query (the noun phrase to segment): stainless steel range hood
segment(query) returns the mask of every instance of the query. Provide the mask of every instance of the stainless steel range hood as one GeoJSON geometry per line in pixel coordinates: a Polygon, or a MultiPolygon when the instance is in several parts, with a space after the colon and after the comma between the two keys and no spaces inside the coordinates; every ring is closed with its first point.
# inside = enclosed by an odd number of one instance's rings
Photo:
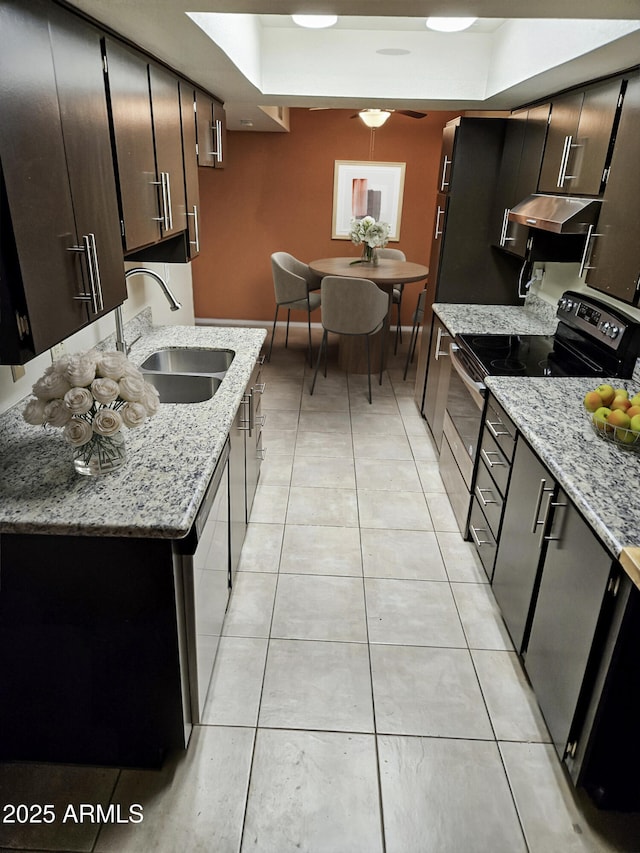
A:
{"type": "Polygon", "coordinates": [[[535,194],[514,206],[509,213],[508,220],[534,228],[559,234],[586,234],[590,225],[594,225],[597,221],[601,202],[597,199],[535,194]]]}

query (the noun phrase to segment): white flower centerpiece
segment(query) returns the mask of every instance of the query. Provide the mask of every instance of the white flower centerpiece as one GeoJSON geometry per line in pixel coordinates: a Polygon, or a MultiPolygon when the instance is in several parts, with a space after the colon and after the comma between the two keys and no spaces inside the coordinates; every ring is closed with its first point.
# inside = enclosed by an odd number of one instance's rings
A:
{"type": "Polygon", "coordinates": [[[122,427],[138,428],[159,409],[159,396],[155,388],[144,380],[142,373],[119,351],[100,352],[92,350],[88,352],[65,356],[55,361],[32,387],[33,397],[28,401],[23,411],[23,419],[30,424],[62,428],[64,437],[74,447],[74,466],[78,473],[88,475],[102,474],[118,469],[126,462],[126,451],[122,427]]]}
{"type": "Polygon", "coordinates": [[[376,221],[372,216],[366,216],[361,219],[352,218],[350,228],[350,239],[354,244],[363,246],[362,256],[359,260],[353,261],[351,265],[361,263],[378,264],[377,248],[385,247],[389,239],[390,226],[387,222],[376,221]]]}

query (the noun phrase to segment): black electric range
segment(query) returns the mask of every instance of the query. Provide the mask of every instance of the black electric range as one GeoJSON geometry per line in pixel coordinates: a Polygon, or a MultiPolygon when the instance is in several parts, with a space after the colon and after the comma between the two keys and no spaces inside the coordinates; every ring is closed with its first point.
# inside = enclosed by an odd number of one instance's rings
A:
{"type": "Polygon", "coordinates": [[[470,376],[480,383],[485,376],[594,376],[631,377],[640,351],[640,323],[620,310],[588,295],[566,291],[558,302],[557,315],[560,321],[554,336],[540,335],[460,334],[454,339],[459,348],[458,354],[470,376]]]}

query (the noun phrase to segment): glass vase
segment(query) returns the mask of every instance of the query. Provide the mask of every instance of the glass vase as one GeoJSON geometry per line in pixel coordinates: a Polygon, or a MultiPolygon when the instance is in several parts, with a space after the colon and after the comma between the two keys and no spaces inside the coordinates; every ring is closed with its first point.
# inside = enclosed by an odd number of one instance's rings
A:
{"type": "Polygon", "coordinates": [[[127,458],[125,440],[123,433],[119,431],[110,436],[103,436],[95,433],[88,443],[76,448],[74,452],[74,467],[78,474],[89,476],[96,476],[119,470],[125,463],[127,458]]]}
{"type": "Polygon", "coordinates": [[[361,259],[361,263],[364,264],[378,265],[379,260],[378,255],[377,248],[368,245],[364,242],[361,259]]]}

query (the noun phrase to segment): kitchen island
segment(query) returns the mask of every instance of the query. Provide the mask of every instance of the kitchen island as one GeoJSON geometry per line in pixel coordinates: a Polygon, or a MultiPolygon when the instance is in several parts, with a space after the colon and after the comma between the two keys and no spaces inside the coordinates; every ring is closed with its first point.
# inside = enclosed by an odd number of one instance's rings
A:
{"type": "Polygon", "coordinates": [[[203,707],[228,598],[233,571],[233,465],[243,493],[237,526],[243,535],[246,513],[245,433],[237,421],[265,334],[265,330],[163,327],[147,329],[129,354],[135,364],[161,348],[231,349],[235,355],[215,395],[202,403],[162,404],[157,414],[139,429],[127,432],[128,463],[119,471],[93,478],[75,474],[72,450],[59,431],[29,426],[22,420],[22,403],[0,416],[0,690],[0,759],[136,766],[159,766],[168,748],[184,748],[203,707]]]}

